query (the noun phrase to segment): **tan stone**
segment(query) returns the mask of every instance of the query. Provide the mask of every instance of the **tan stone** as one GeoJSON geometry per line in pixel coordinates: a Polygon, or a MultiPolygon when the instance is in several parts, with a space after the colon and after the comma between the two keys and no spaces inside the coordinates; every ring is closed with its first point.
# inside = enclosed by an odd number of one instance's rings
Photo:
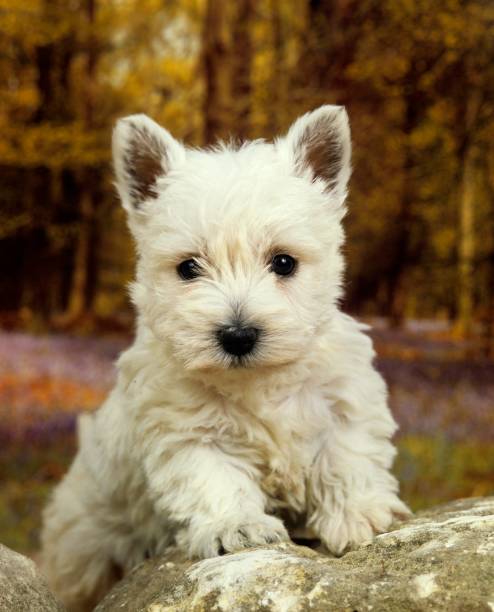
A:
{"type": "Polygon", "coordinates": [[[455,612],[494,611],[494,497],[458,501],[421,513],[411,520],[395,525],[391,532],[379,536],[370,544],[349,552],[340,558],[326,556],[305,547],[287,544],[252,549],[193,563],[182,558],[177,551],[171,551],[164,557],[146,562],[120,583],[96,608],[96,612],[203,612],[216,611],[233,612],[267,611],[279,612],[330,611],[366,612],[442,611],[455,612]]]}
{"type": "Polygon", "coordinates": [[[64,609],[50,592],[44,580],[38,571],[34,562],[0,544],[0,612],[60,612],[64,609]]]}

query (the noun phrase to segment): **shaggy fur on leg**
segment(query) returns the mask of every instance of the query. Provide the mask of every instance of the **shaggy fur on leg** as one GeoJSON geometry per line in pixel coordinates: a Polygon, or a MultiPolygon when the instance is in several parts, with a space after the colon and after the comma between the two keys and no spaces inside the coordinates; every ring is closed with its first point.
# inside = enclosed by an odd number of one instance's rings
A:
{"type": "Polygon", "coordinates": [[[42,538],[44,569],[53,587],[72,611],[91,605],[112,582],[116,566],[128,571],[148,555],[158,554],[174,543],[192,556],[207,557],[245,547],[284,540],[289,536],[280,516],[283,511],[302,519],[335,555],[387,528],[395,515],[409,513],[398,497],[398,484],[389,471],[396,451],[390,440],[396,427],[388,409],[385,384],[373,366],[374,351],[363,326],[339,310],[343,264],[342,256],[344,203],[350,171],[350,136],[346,112],[342,107],[324,106],[298,119],[286,135],[272,143],[257,141],[237,147],[223,144],[208,150],[189,150],[146,116],[132,116],[118,122],[113,136],[116,184],[138,252],[137,275],[130,292],[138,314],[135,343],[118,359],[118,383],[97,413],[84,416],[79,422],[79,453],[45,512],[42,538]]]}

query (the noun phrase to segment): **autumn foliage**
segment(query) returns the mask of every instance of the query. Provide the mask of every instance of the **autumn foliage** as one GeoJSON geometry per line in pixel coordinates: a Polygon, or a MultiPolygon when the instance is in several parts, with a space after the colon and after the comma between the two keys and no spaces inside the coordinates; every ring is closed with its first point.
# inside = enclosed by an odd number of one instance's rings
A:
{"type": "Polygon", "coordinates": [[[0,0],[0,263],[0,313],[5,326],[93,328],[100,321],[128,324],[125,284],[132,271],[131,247],[113,190],[110,163],[110,130],[115,119],[130,112],[146,112],[191,146],[233,136],[243,138],[271,137],[286,129],[295,116],[322,103],[346,104],[351,118],[355,153],[347,229],[349,233],[347,307],[362,314],[381,314],[400,326],[406,318],[438,318],[452,322],[457,336],[482,335],[482,351],[492,353],[494,295],[494,6],[488,0],[243,0],[234,3],[223,0],[71,0],[0,0]]]}
{"type": "Polygon", "coordinates": [[[351,119],[354,156],[348,215],[346,309],[392,323],[375,332],[380,367],[390,385],[390,404],[401,427],[397,470],[406,500],[415,508],[463,495],[483,495],[493,493],[494,375],[494,225],[494,3],[486,0],[99,0],[0,0],[0,326],[21,331],[0,335],[0,540],[23,551],[36,548],[39,512],[54,481],[59,479],[74,452],[76,413],[98,406],[113,382],[112,360],[127,343],[125,339],[69,337],[58,333],[130,330],[132,319],[125,288],[133,269],[132,247],[114,191],[110,160],[110,133],[116,117],[144,111],[190,145],[207,145],[219,138],[271,138],[285,130],[297,115],[324,103],[346,104],[351,119]],[[25,332],[52,332],[38,338],[25,332]]]}

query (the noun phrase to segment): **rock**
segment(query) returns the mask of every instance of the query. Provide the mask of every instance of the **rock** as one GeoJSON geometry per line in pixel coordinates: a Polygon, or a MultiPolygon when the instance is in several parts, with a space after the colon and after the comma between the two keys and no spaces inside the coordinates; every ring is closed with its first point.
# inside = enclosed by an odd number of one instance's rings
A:
{"type": "Polygon", "coordinates": [[[395,525],[392,531],[377,537],[372,543],[349,552],[340,558],[325,556],[308,548],[291,544],[284,544],[252,549],[193,563],[185,560],[175,550],[160,559],[146,561],[116,586],[97,607],[95,612],[203,612],[214,611],[237,612],[271,611],[275,612],[332,611],[365,612],[441,611],[456,612],[494,611],[494,497],[458,501],[420,513],[415,518],[395,525]]]}
{"type": "Polygon", "coordinates": [[[50,592],[47,585],[35,566],[34,562],[0,544],[0,612],[60,612],[64,609],[50,592]]]}

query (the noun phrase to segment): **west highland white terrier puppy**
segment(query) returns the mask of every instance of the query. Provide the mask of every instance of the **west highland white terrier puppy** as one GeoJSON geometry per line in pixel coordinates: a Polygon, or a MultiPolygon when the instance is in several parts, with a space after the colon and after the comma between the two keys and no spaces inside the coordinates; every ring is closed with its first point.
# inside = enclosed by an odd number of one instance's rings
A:
{"type": "Polygon", "coordinates": [[[281,516],[299,517],[335,555],[387,529],[395,516],[410,512],[398,496],[398,483],[389,470],[396,452],[390,440],[397,427],[388,409],[386,386],[373,364],[374,352],[364,326],[339,310],[343,266],[342,254],[344,204],[350,172],[351,141],[346,110],[337,106],[324,106],[299,118],[284,137],[271,143],[257,141],[238,146],[222,144],[207,150],[188,149],[144,114],[119,120],[114,132],[113,149],[117,188],[138,250],[137,275],[130,292],[138,314],[135,343],[118,358],[118,382],[101,409],[79,420],[79,454],[45,510],[42,538],[44,570],[52,586],[70,610],[85,609],[97,600],[115,579],[115,567],[126,572],[150,555],[156,555],[175,544],[193,557],[208,557],[246,547],[288,540],[289,534],[281,516]]]}

